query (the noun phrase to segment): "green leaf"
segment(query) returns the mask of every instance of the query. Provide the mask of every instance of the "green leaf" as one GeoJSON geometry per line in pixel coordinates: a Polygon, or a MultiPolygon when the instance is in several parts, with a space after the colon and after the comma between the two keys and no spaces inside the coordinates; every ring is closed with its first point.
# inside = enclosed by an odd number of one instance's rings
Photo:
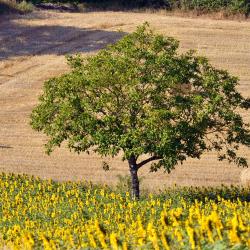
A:
{"type": "Polygon", "coordinates": [[[239,145],[250,146],[250,138],[249,125],[245,123],[240,110],[250,108],[249,99],[245,99],[237,90],[238,79],[232,76],[226,71],[214,68],[205,57],[196,56],[193,50],[181,54],[178,50],[179,42],[173,38],[156,34],[149,28],[149,24],[145,23],[134,32],[124,37],[119,41],[94,55],[87,57],[67,55],[68,64],[73,68],[71,72],[46,81],[38,104],[31,114],[31,124],[33,128],[46,134],[48,139],[46,146],[48,154],[66,140],[69,149],[78,153],[94,151],[103,156],[115,156],[120,153],[125,161],[133,155],[136,159],[144,155],[157,156],[158,161],[151,166],[151,171],[157,171],[162,166],[168,173],[177,165],[189,158],[200,158],[203,153],[213,150],[218,151],[219,160],[227,160],[241,166],[247,166],[247,160],[238,154],[239,145]]]}

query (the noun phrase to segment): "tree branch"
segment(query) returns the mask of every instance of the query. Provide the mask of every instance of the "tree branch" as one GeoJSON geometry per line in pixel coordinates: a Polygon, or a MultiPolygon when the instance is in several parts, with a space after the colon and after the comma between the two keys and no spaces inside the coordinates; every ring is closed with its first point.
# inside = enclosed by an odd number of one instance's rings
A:
{"type": "Polygon", "coordinates": [[[158,160],[163,158],[157,156],[153,156],[149,158],[145,160],[144,160],[141,162],[137,164],[138,169],[145,165],[146,164],[152,161],[158,160]]]}

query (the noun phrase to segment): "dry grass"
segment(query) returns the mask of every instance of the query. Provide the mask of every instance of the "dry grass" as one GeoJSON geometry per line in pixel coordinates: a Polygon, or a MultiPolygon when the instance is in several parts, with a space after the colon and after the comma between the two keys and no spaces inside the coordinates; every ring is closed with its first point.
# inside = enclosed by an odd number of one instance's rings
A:
{"type": "MultiPolygon", "coordinates": [[[[32,109],[37,102],[44,80],[62,73],[68,70],[65,60],[64,55],[68,53],[93,53],[107,44],[116,40],[122,35],[118,30],[122,28],[123,32],[132,32],[137,26],[145,21],[149,21],[154,29],[166,35],[173,36],[181,41],[181,50],[196,49],[199,54],[208,56],[214,65],[228,70],[241,78],[239,89],[245,96],[250,96],[250,21],[219,21],[208,19],[168,16],[160,14],[115,12],[69,13],[56,13],[44,11],[42,12],[35,12],[27,16],[14,19],[0,18],[0,25],[5,28],[0,30],[0,125],[0,171],[23,172],[33,174],[45,178],[53,178],[59,180],[71,179],[76,180],[83,178],[94,181],[114,184],[117,180],[117,174],[127,174],[127,164],[121,161],[119,157],[115,159],[104,159],[112,165],[110,172],[104,172],[101,168],[102,159],[95,155],[75,155],[63,147],[57,150],[50,156],[45,156],[43,145],[46,139],[43,135],[32,131],[29,125],[29,116],[32,109]]],[[[145,177],[143,183],[150,188],[157,188],[176,183],[182,185],[204,185],[239,184],[241,170],[234,166],[230,166],[226,163],[217,162],[215,153],[204,156],[201,160],[189,160],[182,166],[178,166],[170,175],[160,172],[151,174],[146,167],[140,174],[145,177]]],[[[245,149],[241,151],[250,161],[250,149],[245,149]]],[[[247,113],[243,115],[247,118],[247,113]]]]}
{"type": "Polygon", "coordinates": [[[241,183],[245,186],[250,186],[250,169],[244,169],[241,173],[240,177],[241,183]]]}

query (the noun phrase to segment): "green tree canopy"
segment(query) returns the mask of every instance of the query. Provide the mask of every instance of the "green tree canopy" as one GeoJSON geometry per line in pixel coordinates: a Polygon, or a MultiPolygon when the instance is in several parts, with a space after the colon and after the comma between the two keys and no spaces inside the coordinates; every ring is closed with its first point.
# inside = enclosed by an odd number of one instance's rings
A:
{"type": "Polygon", "coordinates": [[[139,198],[139,185],[137,173],[139,169],[147,163],[151,162],[151,171],[155,171],[162,167],[169,172],[178,164],[189,158],[199,158],[205,152],[213,150],[218,151],[218,160],[226,159],[240,166],[247,166],[246,158],[238,156],[237,151],[240,144],[250,146],[250,135],[249,128],[239,113],[240,109],[248,109],[250,101],[241,95],[236,89],[238,78],[229,75],[228,71],[215,69],[206,58],[197,56],[191,51],[182,54],[178,52],[179,43],[175,39],[156,34],[149,29],[148,24],[143,24],[133,33],[126,36],[116,43],[90,57],[69,56],[68,61],[72,69],[70,73],[46,81],[38,106],[33,111],[31,124],[34,129],[44,132],[48,137],[47,150],[49,154],[56,146],[60,146],[63,141],[67,141],[68,147],[76,152],[93,151],[103,156],[115,156],[122,151],[124,161],[128,161],[132,179],[133,195],[139,198]],[[139,161],[139,157],[144,156],[145,160],[139,161]]]}

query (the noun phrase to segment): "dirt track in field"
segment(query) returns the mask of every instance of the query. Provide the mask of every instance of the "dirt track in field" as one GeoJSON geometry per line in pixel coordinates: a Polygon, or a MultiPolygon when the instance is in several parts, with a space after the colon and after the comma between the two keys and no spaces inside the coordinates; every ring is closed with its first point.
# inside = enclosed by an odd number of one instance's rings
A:
{"type": "MultiPolygon", "coordinates": [[[[109,12],[71,13],[60,13],[45,11],[38,11],[25,16],[0,17],[0,171],[9,172],[27,173],[39,176],[43,178],[51,178],[59,180],[78,180],[83,178],[89,180],[114,184],[117,180],[117,175],[123,175],[128,174],[127,164],[122,162],[121,159],[104,159],[111,164],[111,170],[107,173],[101,169],[102,159],[95,155],[76,155],[63,148],[58,149],[50,156],[45,155],[43,145],[46,140],[44,136],[32,130],[29,125],[29,114],[37,102],[44,80],[68,70],[64,55],[73,53],[94,53],[108,44],[114,42],[127,32],[133,31],[135,27],[145,21],[149,21],[154,29],[167,35],[176,37],[181,43],[181,50],[194,49],[198,50],[199,54],[208,56],[214,65],[228,70],[241,78],[239,90],[246,96],[250,96],[250,21],[234,21],[186,18],[144,13],[109,12]]],[[[149,188],[157,188],[176,183],[182,185],[203,185],[238,184],[241,170],[234,166],[230,166],[226,163],[217,162],[215,153],[203,157],[201,161],[195,160],[187,161],[183,166],[179,166],[169,175],[161,172],[152,174],[146,168],[140,172],[144,177],[143,184],[149,188]]],[[[250,160],[250,150],[246,149],[241,152],[250,160]]]]}

